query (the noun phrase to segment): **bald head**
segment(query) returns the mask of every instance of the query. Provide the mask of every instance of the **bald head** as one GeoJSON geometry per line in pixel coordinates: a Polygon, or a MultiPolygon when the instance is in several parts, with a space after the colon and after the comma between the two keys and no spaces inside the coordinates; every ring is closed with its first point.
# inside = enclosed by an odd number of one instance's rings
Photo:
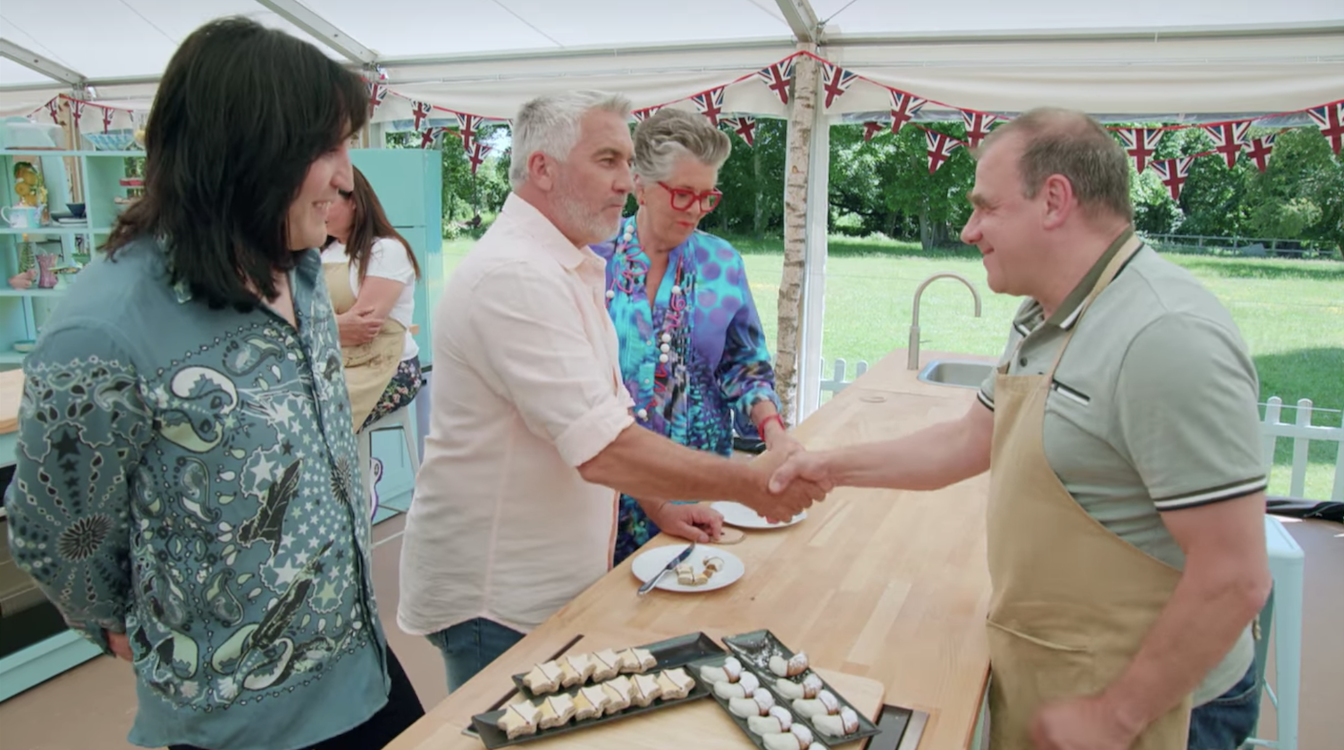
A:
{"type": "Polygon", "coordinates": [[[1132,222],[1133,210],[1129,192],[1129,163],[1125,152],[1111,134],[1095,120],[1081,112],[1052,108],[1040,108],[1032,110],[992,131],[977,151],[977,155],[993,148],[1016,148],[1021,150],[1018,168],[1025,198],[1034,198],[1051,175],[1060,175],[1069,181],[1081,209],[1092,218],[1117,218],[1132,222]]]}

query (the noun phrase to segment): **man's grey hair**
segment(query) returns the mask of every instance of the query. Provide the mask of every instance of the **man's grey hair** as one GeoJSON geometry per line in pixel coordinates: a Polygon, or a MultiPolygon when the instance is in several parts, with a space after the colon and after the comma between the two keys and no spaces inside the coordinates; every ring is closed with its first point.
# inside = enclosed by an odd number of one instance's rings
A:
{"type": "Polygon", "coordinates": [[[634,137],[634,173],[645,181],[659,181],[667,178],[678,160],[688,156],[717,170],[723,165],[731,151],[731,142],[728,135],[714,126],[702,115],[676,109],[663,108],[636,126],[634,137]]]}
{"type": "Polygon", "coordinates": [[[516,189],[528,180],[528,160],[532,154],[540,152],[562,161],[566,159],[579,139],[581,119],[589,112],[595,110],[609,112],[628,118],[631,110],[630,101],[623,95],[591,90],[582,90],[533,98],[521,107],[512,125],[512,151],[509,175],[511,185],[516,189]]]}

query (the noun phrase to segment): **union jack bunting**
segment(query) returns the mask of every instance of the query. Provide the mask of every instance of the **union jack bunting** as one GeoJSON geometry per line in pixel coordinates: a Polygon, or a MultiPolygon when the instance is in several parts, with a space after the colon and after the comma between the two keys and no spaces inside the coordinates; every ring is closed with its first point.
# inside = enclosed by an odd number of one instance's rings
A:
{"type": "Polygon", "coordinates": [[[1138,173],[1142,173],[1156,152],[1157,146],[1163,135],[1164,130],[1149,128],[1121,128],[1116,131],[1126,151],[1134,162],[1138,173]]]}
{"type": "Polygon", "coordinates": [[[697,110],[708,118],[713,126],[717,127],[721,121],[723,102],[725,87],[718,87],[693,96],[692,100],[697,110]]]}
{"type": "Polygon", "coordinates": [[[388,88],[385,84],[371,81],[366,81],[366,87],[369,97],[369,112],[371,116],[384,101],[389,93],[388,88]]]}
{"type": "Polygon", "coordinates": [[[1265,136],[1252,139],[1246,149],[1247,156],[1255,163],[1259,171],[1263,172],[1267,169],[1267,165],[1277,134],[1270,134],[1265,136]]]}
{"type": "Polygon", "coordinates": [[[635,110],[632,113],[637,122],[642,122],[654,114],[662,108],[659,106],[654,106],[643,109],[635,110]]]}
{"type": "Polygon", "coordinates": [[[430,118],[433,107],[429,103],[417,101],[412,101],[413,126],[413,130],[420,131],[423,124],[430,118]]]}
{"type": "Polygon", "coordinates": [[[45,106],[54,123],[59,125],[61,122],[59,114],[61,97],[58,96],[47,102],[45,106]]]}
{"type": "Polygon", "coordinates": [[[754,146],[754,138],[756,125],[756,121],[754,117],[746,116],[738,116],[740,117],[724,120],[746,143],[749,147],[754,146]]]}
{"type": "Polygon", "coordinates": [[[885,125],[882,123],[874,121],[869,121],[864,123],[864,141],[866,142],[871,141],[876,134],[884,129],[885,125]]]}
{"type": "Polygon", "coordinates": [[[857,74],[843,69],[830,63],[823,63],[824,71],[824,77],[823,90],[825,94],[824,108],[829,110],[835,99],[844,94],[852,83],[858,78],[857,74]]]}
{"type": "Polygon", "coordinates": [[[1309,109],[1307,113],[1320,129],[1329,142],[1334,154],[1339,155],[1344,144],[1344,100],[1315,108],[1309,109]]]}
{"type": "Polygon", "coordinates": [[[80,121],[86,104],[83,100],[69,99],[70,106],[74,129],[78,132],[80,121]]]}
{"type": "Polygon", "coordinates": [[[954,150],[963,145],[963,143],[936,131],[926,130],[926,137],[929,167],[929,173],[933,174],[946,162],[954,150]]]}
{"type": "Polygon", "coordinates": [[[892,119],[891,132],[895,134],[907,123],[913,120],[920,110],[927,102],[927,100],[905,92],[891,90],[892,105],[891,110],[892,119]]]}
{"type": "Polygon", "coordinates": [[[1189,168],[1195,157],[1191,156],[1178,157],[1180,158],[1154,161],[1151,165],[1162,181],[1168,188],[1173,200],[1179,200],[1182,187],[1188,176],[1189,168]]]}
{"type": "Polygon", "coordinates": [[[470,163],[470,168],[471,174],[475,175],[488,154],[492,151],[492,147],[485,144],[478,140],[473,140],[473,145],[468,151],[468,156],[470,163]]]}
{"type": "Polygon", "coordinates": [[[420,146],[421,149],[427,149],[432,147],[439,136],[445,132],[446,128],[432,126],[428,126],[420,133],[422,138],[420,146]]]}
{"type": "Polygon", "coordinates": [[[767,67],[757,72],[757,76],[780,98],[782,104],[787,105],[789,101],[789,90],[792,82],[794,71],[794,57],[767,67]]]}
{"type": "Polygon", "coordinates": [[[1237,156],[1246,142],[1246,137],[1250,124],[1250,120],[1240,122],[1232,122],[1201,126],[1211,137],[1215,145],[1215,150],[1225,157],[1226,165],[1230,169],[1235,166],[1237,156]]]}
{"type": "Polygon", "coordinates": [[[476,140],[477,130],[482,123],[484,118],[480,116],[470,114],[454,113],[459,123],[459,130],[457,134],[460,138],[464,149],[468,154],[472,154],[476,140]]]}
{"type": "Polygon", "coordinates": [[[981,142],[988,136],[992,124],[998,120],[997,115],[963,111],[962,114],[967,133],[967,140],[972,148],[978,147],[981,142]]]}
{"type": "Polygon", "coordinates": [[[108,133],[116,110],[109,108],[102,108],[102,114],[103,132],[108,133]]]}

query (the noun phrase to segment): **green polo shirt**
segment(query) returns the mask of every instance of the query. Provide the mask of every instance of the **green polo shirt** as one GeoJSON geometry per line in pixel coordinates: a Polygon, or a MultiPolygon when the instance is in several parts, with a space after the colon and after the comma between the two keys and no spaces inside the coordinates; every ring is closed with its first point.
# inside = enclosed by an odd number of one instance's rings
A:
{"type": "MultiPolygon", "coordinates": [[[[1010,375],[1046,373],[1053,363],[1068,331],[1077,328],[1055,373],[1043,426],[1045,456],[1064,486],[1093,518],[1138,549],[1181,570],[1185,555],[1163,523],[1161,514],[1240,497],[1266,488],[1259,429],[1257,372],[1238,330],[1226,308],[1186,270],[1161,258],[1150,247],[1142,247],[1091,305],[1084,305],[1090,290],[1132,232],[1127,231],[1115,241],[1063,303],[1047,320],[1038,301],[1027,299],[1016,313],[1003,359],[1010,375]]],[[[1239,680],[1254,659],[1249,628],[1221,665],[1213,670],[1195,694],[1196,706],[1219,696],[1239,680]]],[[[982,383],[979,400],[993,410],[994,376],[982,383]]]]}

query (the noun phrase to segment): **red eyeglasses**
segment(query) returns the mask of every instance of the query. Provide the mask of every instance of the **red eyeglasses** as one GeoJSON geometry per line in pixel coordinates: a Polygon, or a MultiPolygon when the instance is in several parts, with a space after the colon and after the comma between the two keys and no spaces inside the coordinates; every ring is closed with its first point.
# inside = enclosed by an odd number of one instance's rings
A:
{"type": "Polygon", "coordinates": [[[722,194],[718,189],[713,189],[699,193],[681,188],[674,188],[659,180],[657,184],[669,193],[671,207],[677,211],[689,211],[694,206],[698,205],[703,212],[708,213],[714,210],[722,199],[722,194]]]}

